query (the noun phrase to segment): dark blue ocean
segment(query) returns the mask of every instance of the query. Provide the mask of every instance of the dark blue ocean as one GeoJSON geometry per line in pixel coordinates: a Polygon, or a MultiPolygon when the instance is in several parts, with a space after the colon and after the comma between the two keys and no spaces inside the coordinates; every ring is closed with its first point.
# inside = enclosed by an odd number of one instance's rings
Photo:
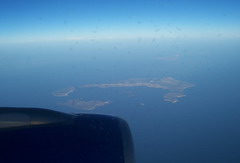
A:
{"type": "Polygon", "coordinates": [[[114,43],[95,43],[93,48],[93,43],[60,43],[56,45],[36,44],[30,46],[24,45],[12,49],[8,47],[1,48],[0,63],[0,106],[33,107],[42,107],[70,113],[80,113],[78,112],[109,114],[123,118],[129,122],[135,145],[136,158],[138,163],[181,162],[240,162],[240,117],[240,97],[239,93],[240,87],[240,48],[236,40],[206,41],[192,41],[175,44],[170,43],[148,44],[140,44],[120,42],[114,43]],[[169,92],[166,90],[142,87],[122,88],[79,88],[73,93],[66,97],[55,97],[52,93],[57,90],[71,86],[77,87],[86,84],[114,83],[135,78],[160,79],[165,77],[172,77],[178,80],[192,83],[196,86],[184,90],[186,97],[180,98],[178,103],[170,103],[163,100],[163,95],[169,92]],[[87,100],[110,100],[110,104],[90,111],[86,110],[80,110],[60,105],[58,103],[77,98],[87,100]]]}

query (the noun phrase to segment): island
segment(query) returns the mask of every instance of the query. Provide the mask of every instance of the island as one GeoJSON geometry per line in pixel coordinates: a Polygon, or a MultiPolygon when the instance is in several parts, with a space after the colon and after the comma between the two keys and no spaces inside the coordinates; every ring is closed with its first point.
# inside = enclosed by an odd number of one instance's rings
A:
{"type": "Polygon", "coordinates": [[[178,99],[185,96],[183,93],[185,89],[189,88],[194,86],[194,84],[188,82],[177,80],[171,77],[164,77],[166,78],[158,79],[132,79],[120,82],[114,83],[94,84],[88,84],[80,86],[79,88],[90,88],[94,87],[99,88],[104,88],[123,87],[146,87],[158,89],[162,89],[170,91],[170,93],[165,94],[164,97],[164,101],[169,101],[167,102],[175,103],[179,101],[178,99]]]}
{"type": "MultiPolygon", "coordinates": [[[[112,88],[133,87],[146,87],[156,89],[160,89],[168,91],[163,95],[163,101],[174,103],[180,102],[179,101],[179,99],[184,97],[186,96],[184,93],[185,89],[189,88],[194,86],[194,84],[188,82],[177,80],[171,77],[164,77],[166,78],[158,79],[147,79],[143,78],[139,79],[131,79],[118,82],[110,83],[109,83],[87,84],[78,86],[79,87],[70,87],[66,88],[53,92],[53,95],[57,97],[63,97],[70,96],[70,94],[78,90],[88,88],[98,88],[103,89],[112,88]]],[[[86,101],[79,99],[82,97],[76,97],[65,102],[59,103],[60,105],[69,107],[77,109],[88,110],[94,110],[95,108],[104,106],[111,103],[109,102],[111,101],[92,100],[86,101]]],[[[144,106],[144,102],[139,105],[144,106]]]]}
{"type": "Polygon", "coordinates": [[[56,91],[53,92],[53,95],[59,97],[69,96],[69,94],[74,93],[72,92],[76,91],[76,87],[69,87],[56,91]]]}
{"type": "Polygon", "coordinates": [[[168,93],[164,95],[164,101],[169,101],[167,102],[175,103],[179,101],[178,98],[181,98],[187,96],[181,93],[168,93]]]}
{"type": "Polygon", "coordinates": [[[96,84],[89,84],[80,86],[80,88],[88,88],[95,87],[102,88],[121,87],[142,87],[157,88],[164,89],[176,92],[181,92],[188,88],[195,86],[191,83],[186,82],[177,80],[171,77],[167,77],[159,80],[153,79],[149,80],[143,79],[132,79],[125,81],[117,83],[96,84]]]}
{"type": "Polygon", "coordinates": [[[106,101],[94,100],[86,101],[79,99],[71,99],[67,101],[62,103],[59,103],[59,105],[65,106],[77,109],[86,110],[93,110],[98,107],[104,106],[105,105],[110,104],[110,101],[106,101]]]}

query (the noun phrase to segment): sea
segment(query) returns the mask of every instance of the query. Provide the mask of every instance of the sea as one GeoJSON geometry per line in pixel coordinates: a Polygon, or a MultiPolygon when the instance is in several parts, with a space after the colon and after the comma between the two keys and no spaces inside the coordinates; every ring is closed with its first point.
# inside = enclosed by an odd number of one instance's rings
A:
{"type": "Polygon", "coordinates": [[[161,40],[157,41],[145,40],[140,42],[136,40],[99,40],[55,42],[8,44],[0,47],[0,107],[40,107],[68,113],[106,114],[124,118],[128,123],[132,133],[137,163],[168,163],[192,162],[197,163],[210,162],[227,163],[240,162],[240,99],[240,63],[240,51],[239,40],[223,38],[204,40],[161,40]],[[164,96],[169,90],[144,87],[89,88],[80,87],[86,84],[104,84],[117,83],[131,79],[160,79],[170,77],[177,80],[191,83],[195,85],[183,91],[184,96],[176,103],[164,101],[164,96]],[[84,101],[95,100],[110,101],[110,104],[99,107],[92,110],[77,109],[59,104],[71,99],[79,99],[84,101]],[[52,92],[68,87],[77,87],[76,91],[64,97],[55,97],[52,92]]]}

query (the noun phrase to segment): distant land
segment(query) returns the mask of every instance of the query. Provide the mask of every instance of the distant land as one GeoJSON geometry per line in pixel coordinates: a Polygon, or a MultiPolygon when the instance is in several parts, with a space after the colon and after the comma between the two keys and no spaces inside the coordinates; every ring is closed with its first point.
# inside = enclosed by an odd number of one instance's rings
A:
{"type": "Polygon", "coordinates": [[[59,97],[69,96],[69,94],[73,93],[76,89],[76,87],[69,87],[53,92],[53,95],[59,97]]]}
{"type": "Polygon", "coordinates": [[[161,56],[154,59],[160,60],[167,61],[174,61],[179,59],[180,57],[180,56],[178,53],[177,55],[171,56],[161,56]]]}
{"type": "Polygon", "coordinates": [[[94,87],[101,88],[122,87],[145,87],[161,89],[169,90],[171,93],[166,94],[164,97],[164,101],[169,101],[167,102],[175,103],[179,101],[178,98],[184,97],[183,91],[186,89],[194,86],[194,84],[188,82],[177,80],[171,77],[167,77],[159,80],[151,79],[153,80],[139,79],[132,79],[125,81],[117,83],[97,84],[89,84],[80,86],[80,88],[90,88],[94,87]]]}
{"type": "Polygon", "coordinates": [[[179,101],[178,98],[181,98],[187,96],[181,93],[168,93],[164,95],[164,101],[169,101],[167,102],[175,103],[179,101]]]}
{"type": "MultiPolygon", "coordinates": [[[[70,87],[62,89],[58,91],[53,92],[53,95],[57,97],[63,97],[70,96],[70,94],[82,88],[98,88],[105,89],[109,88],[134,87],[146,87],[150,88],[168,90],[169,92],[164,95],[163,100],[167,102],[175,103],[179,102],[179,98],[181,98],[185,97],[184,90],[186,89],[194,86],[194,84],[188,82],[177,80],[171,77],[164,77],[166,78],[158,79],[132,79],[114,83],[89,84],[81,85],[77,87],[70,87]]],[[[92,110],[98,107],[106,105],[110,103],[110,101],[106,101],[96,100],[85,101],[80,99],[71,99],[65,102],[59,103],[61,105],[70,107],[78,109],[88,110],[92,110]]]]}
{"type": "Polygon", "coordinates": [[[132,79],[125,81],[117,83],[98,84],[89,84],[80,86],[80,87],[87,88],[95,87],[102,88],[121,87],[144,87],[155,88],[159,88],[177,92],[181,92],[185,90],[186,88],[193,87],[194,85],[190,83],[182,81],[176,80],[174,78],[170,77],[167,77],[159,80],[155,80],[137,79],[132,79]]]}
{"type": "Polygon", "coordinates": [[[93,110],[98,107],[104,106],[105,105],[110,104],[110,101],[105,101],[95,100],[97,101],[92,100],[88,101],[84,101],[80,99],[72,99],[65,102],[61,103],[59,103],[59,105],[66,106],[77,109],[88,110],[93,110]]]}

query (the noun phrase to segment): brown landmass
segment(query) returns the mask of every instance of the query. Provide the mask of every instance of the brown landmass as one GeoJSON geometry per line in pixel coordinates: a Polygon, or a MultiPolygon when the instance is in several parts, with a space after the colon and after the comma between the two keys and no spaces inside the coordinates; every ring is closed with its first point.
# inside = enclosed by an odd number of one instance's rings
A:
{"type": "Polygon", "coordinates": [[[81,86],[80,87],[88,88],[95,87],[102,88],[119,87],[142,87],[159,88],[164,89],[172,91],[178,91],[176,92],[182,91],[187,88],[195,86],[192,84],[187,82],[176,80],[170,77],[167,77],[159,80],[151,80],[147,81],[142,79],[133,79],[131,80],[118,83],[99,84],[89,84],[81,86]]]}
{"type": "Polygon", "coordinates": [[[155,80],[137,79],[133,79],[117,83],[113,83],[97,84],[89,84],[80,86],[80,88],[90,88],[94,87],[99,88],[104,88],[123,87],[145,87],[161,89],[168,90],[172,93],[170,93],[166,94],[164,97],[164,101],[175,103],[179,101],[178,98],[186,96],[182,92],[186,89],[194,86],[194,84],[188,82],[177,80],[171,77],[167,77],[159,80],[155,80]]]}
{"type": "MultiPolygon", "coordinates": [[[[167,78],[159,79],[154,79],[150,80],[144,79],[132,79],[120,82],[114,83],[94,84],[81,85],[79,88],[102,88],[133,87],[147,87],[151,88],[168,90],[169,92],[164,95],[163,100],[168,102],[175,103],[179,101],[179,98],[185,97],[184,92],[185,89],[189,88],[194,86],[194,84],[188,82],[177,80],[171,77],[165,77],[167,78]]],[[[98,107],[100,107],[106,105],[110,103],[109,101],[98,101],[100,100],[95,101],[93,100],[89,101],[85,101],[78,99],[72,99],[60,104],[60,105],[66,106],[78,109],[88,110],[92,110],[98,107]]],[[[75,91],[76,91],[76,87],[69,87],[55,92],[53,92],[53,95],[59,97],[68,96],[75,91]]]]}
{"type": "Polygon", "coordinates": [[[77,109],[86,110],[93,110],[98,107],[100,107],[105,105],[110,104],[110,101],[104,101],[96,100],[84,101],[80,99],[72,99],[65,102],[61,103],[59,103],[59,105],[66,106],[77,109]]]}
{"type": "Polygon", "coordinates": [[[181,98],[187,96],[181,93],[168,93],[164,95],[164,101],[169,101],[167,102],[175,103],[179,101],[178,98],[181,98]]]}
{"type": "Polygon", "coordinates": [[[76,89],[76,87],[69,87],[53,92],[53,95],[59,97],[69,96],[69,94],[73,93],[76,89]]]}

